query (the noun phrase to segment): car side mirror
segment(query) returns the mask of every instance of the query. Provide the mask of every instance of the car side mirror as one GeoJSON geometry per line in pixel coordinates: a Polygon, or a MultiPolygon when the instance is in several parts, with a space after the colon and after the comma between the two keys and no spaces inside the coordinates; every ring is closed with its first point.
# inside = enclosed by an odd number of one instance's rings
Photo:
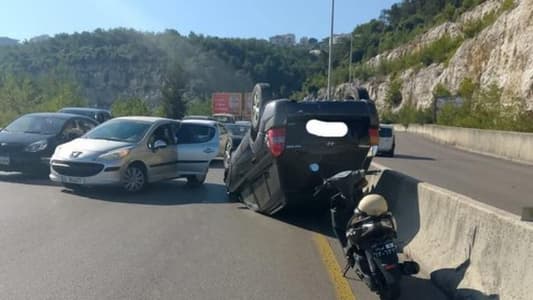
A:
{"type": "Polygon", "coordinates": [[[156,141],[155,141],[152,147],[153,150],[156,150],[166,148],[168,146],[166,142],[162,140],[158,140],[156,141]]]}

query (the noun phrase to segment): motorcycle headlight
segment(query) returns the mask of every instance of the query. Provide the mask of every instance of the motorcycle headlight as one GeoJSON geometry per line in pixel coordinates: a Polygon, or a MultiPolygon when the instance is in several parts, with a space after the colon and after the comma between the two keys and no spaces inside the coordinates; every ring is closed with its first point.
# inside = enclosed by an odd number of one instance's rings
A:
{"type": "Polygon", "coordinates": [[[43,150],[47,148],[48,144],[47,140],[42,140],[35,142],[27,146],[25,149],[26,152],[38,152],[43,150]]]}
{"type": "Polygon", "coordinates": [[[125,157],[130,153],[131,149],[118,149],[120,150],[115,150],[101,155],[97,158],[100,160],[109,161],[111,161],[119,160],[125,157]]]}

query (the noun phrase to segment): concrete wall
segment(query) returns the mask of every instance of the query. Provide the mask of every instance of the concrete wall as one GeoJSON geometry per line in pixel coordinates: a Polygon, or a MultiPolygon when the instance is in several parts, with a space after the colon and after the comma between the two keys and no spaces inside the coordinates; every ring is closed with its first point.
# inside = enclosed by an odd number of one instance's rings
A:
{"type": "Polygon", "coordinates": [[[507,299],[522,300],[531,299],[533,292],[533,223],[520,222],[519,217],[498,209],[486,205],[469,198],[417,180],[397,172],[378,166],[384,170],[378,175],[371,176],[369,181],[373,191],[387,197],[390,208],[397,220],[399,231],[399,240],[404,246],[404,252],[421,264],[422,270],[430,274],[432,281],[453,299],[507,299]]]}
{"type": "Polygon", "coordinates": [[[455,146],[462,149],[483,154],[511,160],[522,163],[533,164],[533,134],[529,133],[525,133],[464,128],[452,127],[433,125],[409,125],[407,129],[400,125],[395,126],[396,131],[405,131],[420,134],[438,142],[455,146]]]}

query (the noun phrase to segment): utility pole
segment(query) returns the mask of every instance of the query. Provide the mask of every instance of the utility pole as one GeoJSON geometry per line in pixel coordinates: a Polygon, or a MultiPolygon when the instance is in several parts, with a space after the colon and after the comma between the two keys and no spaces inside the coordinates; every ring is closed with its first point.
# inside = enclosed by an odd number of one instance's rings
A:
{"type": "Polygon", "coordinates": [[[332,73],[331,75],[332,67],[332,62],[333,42],[334,22],[334,12],[335,0],[331,0],[331,21],[330,30],[329,49],[328,70],[328,79],[327,96],[327,100],[331,100],[331,81],[332,73]]]}

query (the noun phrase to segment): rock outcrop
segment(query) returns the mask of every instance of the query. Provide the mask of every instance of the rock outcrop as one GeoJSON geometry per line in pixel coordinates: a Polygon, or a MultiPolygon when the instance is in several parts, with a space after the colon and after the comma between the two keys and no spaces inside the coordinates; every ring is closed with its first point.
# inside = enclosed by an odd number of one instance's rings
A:
{"type": "MultiPolygon", "coordinates": [[[[441,83],[453,93],[457,91],[461,82],[467,77],[479,83],[482,88],[494,82],[503,89],[504,98],[509,99],[519,97],[525,100],[529,108],[533,108],[533,0],[515,0],[515,7],[500,14],[494,23],[485,28],[474,37],[466,39],[447,63],[434,64],[424,68],[413,68],[403,71],[396,76],[402,80],[402,103],[396,109],[407,103],[413,104],[420,108],[428,108],[434,100],[432,92],[437,84],[441,83]]],[[[408,44],[379,55],[367,62],[371,66],[377,66],[382,59],[395,59],[407,54],[415,52],[432,42],[446,35],[455,36],[463,36],[462,29],[467,22],[479,20],[488,14],[499,10],[504,1],[492,0],[484,3],[460,16],[455,23],[445,23],[427,32],[408,44]]],[[[380,78],[373,78],[367,81],[356,81],[355,84],[366,87],[379,106],[383,106],[390,81],[390,75],[380,78]]]]}

